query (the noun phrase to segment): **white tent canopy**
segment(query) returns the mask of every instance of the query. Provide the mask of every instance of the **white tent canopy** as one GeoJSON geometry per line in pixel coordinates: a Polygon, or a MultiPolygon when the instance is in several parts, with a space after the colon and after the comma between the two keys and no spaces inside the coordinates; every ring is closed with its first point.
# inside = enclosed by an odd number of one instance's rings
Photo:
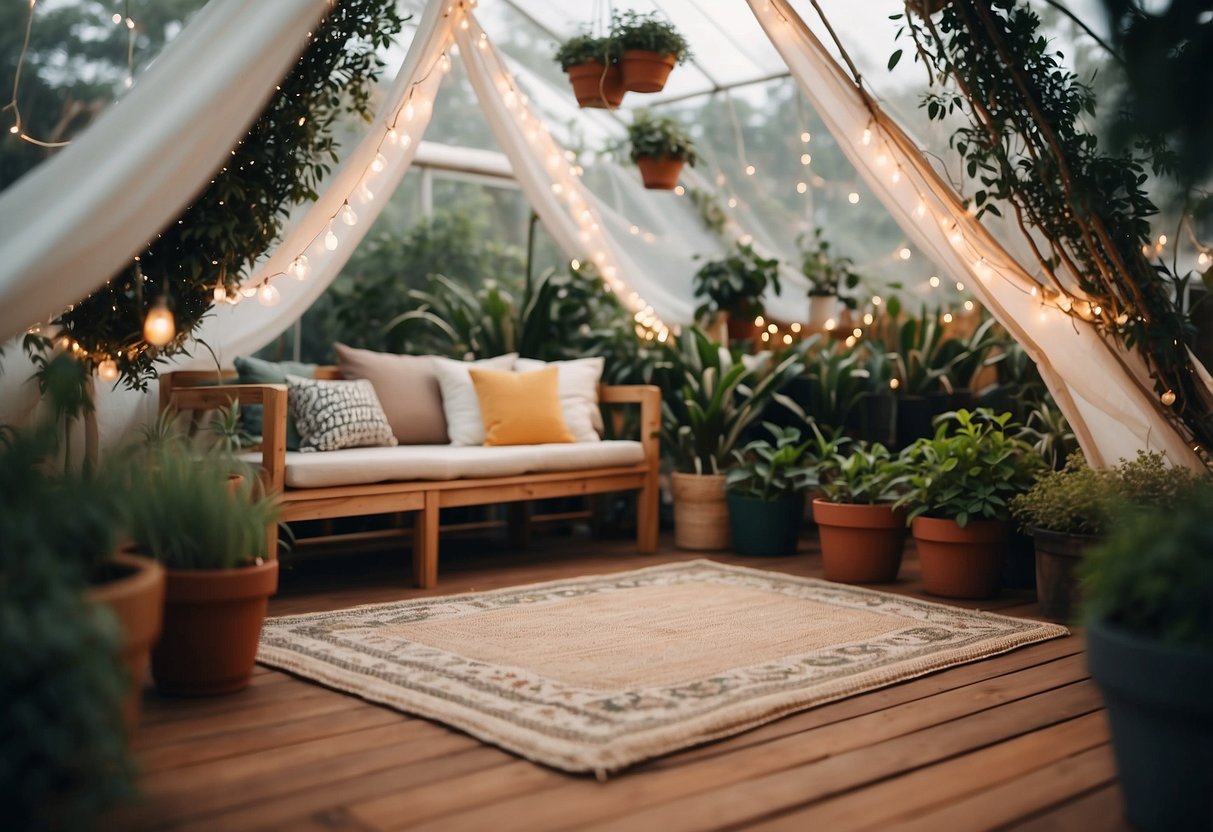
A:
{"type": "MultiPolygon", "coordinates": [[[[214,0],[146,73],[135,89],[67,150],[0,196],[0,337],[8,338],[98,286],[184,205],[247,126],[304,41],[303,35],[323,10],[323,0],[248,5],[240,0],[214,0]],[[217,61],[210,43],[223,43],[226,61],[217,61]]],[[[373,122],[314,203],[296,212],[281,242],[246,278],[248,287],[275,286],[283,301],[272,309],[249,303],[223,309],[204,325],[203,335],[226,359],[261,346],[293,322],[334,278],[415,157],[443,74],[456,51],[498,145],[529,202],[567,256],[595,263],[607,289],[616,292],[639,320],[663,334],[668,324],[690,320],[690,286],[675,283],[635,241],[636,223],[590,191],[581,171],[532,104],[542,91],[524,82],[525,70],[500,53],[469,2],[427,2],[408,53],[373,122]],[[357,225],[335,221],[347,203],[358,211],[357,225]]],[[[1099,336],[1092,327],[1040,302],[1035,275],[993,233],[966,213],[957,194],[892,118],[857,86],[786,0],[748,0],[747,25],[712,26],[718,38],[748,59],[733,65],[729,78],[697,70],[709,89],[789,72],[859,174],[907,235],[938,267],[966,277],[977,297],[1030,352],[1093,462],[1106,464],[1143,448],[1164,451],[1176,464],[1201,465],[1148,390],[1140,361],[1099,336]],[[746,40],[756,28],[775,47],[761,50],[746,40]]]]}

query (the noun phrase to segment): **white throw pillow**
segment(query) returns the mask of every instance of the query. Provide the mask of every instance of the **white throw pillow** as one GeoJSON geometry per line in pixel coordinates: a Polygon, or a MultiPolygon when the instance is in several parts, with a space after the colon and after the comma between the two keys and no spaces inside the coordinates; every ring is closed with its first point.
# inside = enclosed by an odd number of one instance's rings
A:
{"type": "Polygon", "coordinates": [[[604,367],[604,360],[601,356],[563,361],[545,362],[533,359],[519,358],[514,365],[514,371],[523,373],[536,371],[548,366],[556,366],[558,371],[558,391],[563,417],[575,442],[591,442],[600,441],[602,428],[601,412],[598,403],[598,388],[604,367]]]}
{"type": "Polygon", "coordinates": [[[451,445],[483,445],[486,438],[485,429],[477,395],[468,371],[469,367],[509,372],[513,367],[518,353],[504,355],[472,362],[467,362],[436,356],[432,357],[434,367],[442,393],[443,408],[447,424],[447,431],[451,445]]]}

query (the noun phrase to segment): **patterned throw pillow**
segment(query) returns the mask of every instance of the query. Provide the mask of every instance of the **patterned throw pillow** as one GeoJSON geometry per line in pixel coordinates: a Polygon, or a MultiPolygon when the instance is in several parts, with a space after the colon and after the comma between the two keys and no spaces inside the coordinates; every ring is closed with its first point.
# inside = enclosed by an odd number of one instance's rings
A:
{"type": "Polygon", "coordinates": [[[300,436],[300,451],[324,451],[363,446],[395,446],[397,442],[370,381],[364,379],[337,381],[309,379],[288,375],[288,404],[300,436]]]}

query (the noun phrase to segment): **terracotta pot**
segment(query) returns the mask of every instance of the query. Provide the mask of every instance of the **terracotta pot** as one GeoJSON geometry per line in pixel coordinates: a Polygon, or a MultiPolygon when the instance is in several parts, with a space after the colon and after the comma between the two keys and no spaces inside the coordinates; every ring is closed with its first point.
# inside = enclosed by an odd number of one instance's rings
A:
{"type": "Polygon", "coordinates": [[[885,504],[870,505],[835,503],[816,498],[813,502],[814,517],[818,525],[824,572],[826,580],[848,583],[885,583],[895,581],[899,572],[907,531],[905,510],[885,504]]]}
{"type": "Polygon", "coordinates": [[[267,610],[269,598],[277,589],[278,561],[270,560],[255,566],[224,570],[167,570],[164,631],[152,654],[152,670],[157,690],[167,695],[213,695],[234,692],[247,687],[253,667],[261,628],[267,610]]]}
{"type": "Polygon", "coordinates": [[[622,80],[625,90],[643,93],[653,93],[662,91],[676,62],[675,57],[645,50],[624,50],[621,57],[622,80]]]}
{"type": "Polygon", "coordinates": [[[754,304],[744,302],[727,311],[726,323],[728,339],[730,343],[738,341],[756,341],[759,336],[759,328],[755,323],[755,318],[762,312],[761,307],[754,304]]]}
{"type": "Polygon", "coordinates": [[[681,171],[685,163],[683,159],[667,157],[640,157],[635,160],[641,174],[645,189],[672,190],[677,186],[681,171]]]}
{"type": "Polygon", "coordinates": [[[100,581],[86,591],[86,597],[90,602],[108,605],[121,625],[123,636],[120,658],[130,677],[130,687],[123,701],[123,717],[128,731],[133,731],[138,722],[150,650],[162,628],[165,588],[165,569],[154,560],[127,552],[118,552],[102,567],[100,581]]]}
{"type": "Polygon", "coordinates": [[[1044,615],[1054,621],[1067,621],[1076,610],[1080,597],[1076,569],[1090,548],[1102,541],[1100,536],[1065,534],[1034,528],[1032,534],[1035,547],[1035,561],[1037,596],[1044,615]]]}
{"type": "Polygon", "coordinates": [[[671,477],[674,502],[675,526],[675,545],[680,548],[696,550],[719,550],[729,548],[729,521],[726,498],[725,475],[702,475],[674,472],[671,477]]]}
{"type": "Polygon", "coordinates": [[[567,71],[578,105],[583,108],[618,108],[623,100],[625,92],[620,66],[616,63],[606,67],[597,61],[571,66],[567,71]]]}
{"type": "Polygon", "coordinates": [[[924,589],[927,593],[946,597],[976,599],[993,597],[997,593],[1000,573],[1010,527],[1005,521],[973,520],[962,528],[953,520],[919,516],[912,522],[912,532],[917,545],[924,589]]]}

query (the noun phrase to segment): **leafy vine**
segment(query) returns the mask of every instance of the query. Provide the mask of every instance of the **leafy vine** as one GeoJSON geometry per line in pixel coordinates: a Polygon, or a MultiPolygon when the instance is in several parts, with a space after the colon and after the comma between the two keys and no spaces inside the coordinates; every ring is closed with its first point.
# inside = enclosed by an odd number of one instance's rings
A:
{"type": "Polygon", "coordinates": [[[264,110],[197,198],[161,229],[131,263],[90,296],[72,306],[52,321],[80,359],[91,367],[112,359],[126,385],[142,390],[156,374],[156,363],[187,350],[194,328],[219,297],[235,292],[239,275],[278,239],[291,206],[317,198],[317,186],[338,159],[333,125],[343,111],[371,119],[370,94],[384,64],[375,51],[388,45],[404,23],[394,0],[345,0],[332,6],[287,77],[282,80],[264,110]],[[159,302],[167,302],[176,320],[176,336],[164,346],[154,347],[143,339],[143,323],[149,309],[159,302]]]}

